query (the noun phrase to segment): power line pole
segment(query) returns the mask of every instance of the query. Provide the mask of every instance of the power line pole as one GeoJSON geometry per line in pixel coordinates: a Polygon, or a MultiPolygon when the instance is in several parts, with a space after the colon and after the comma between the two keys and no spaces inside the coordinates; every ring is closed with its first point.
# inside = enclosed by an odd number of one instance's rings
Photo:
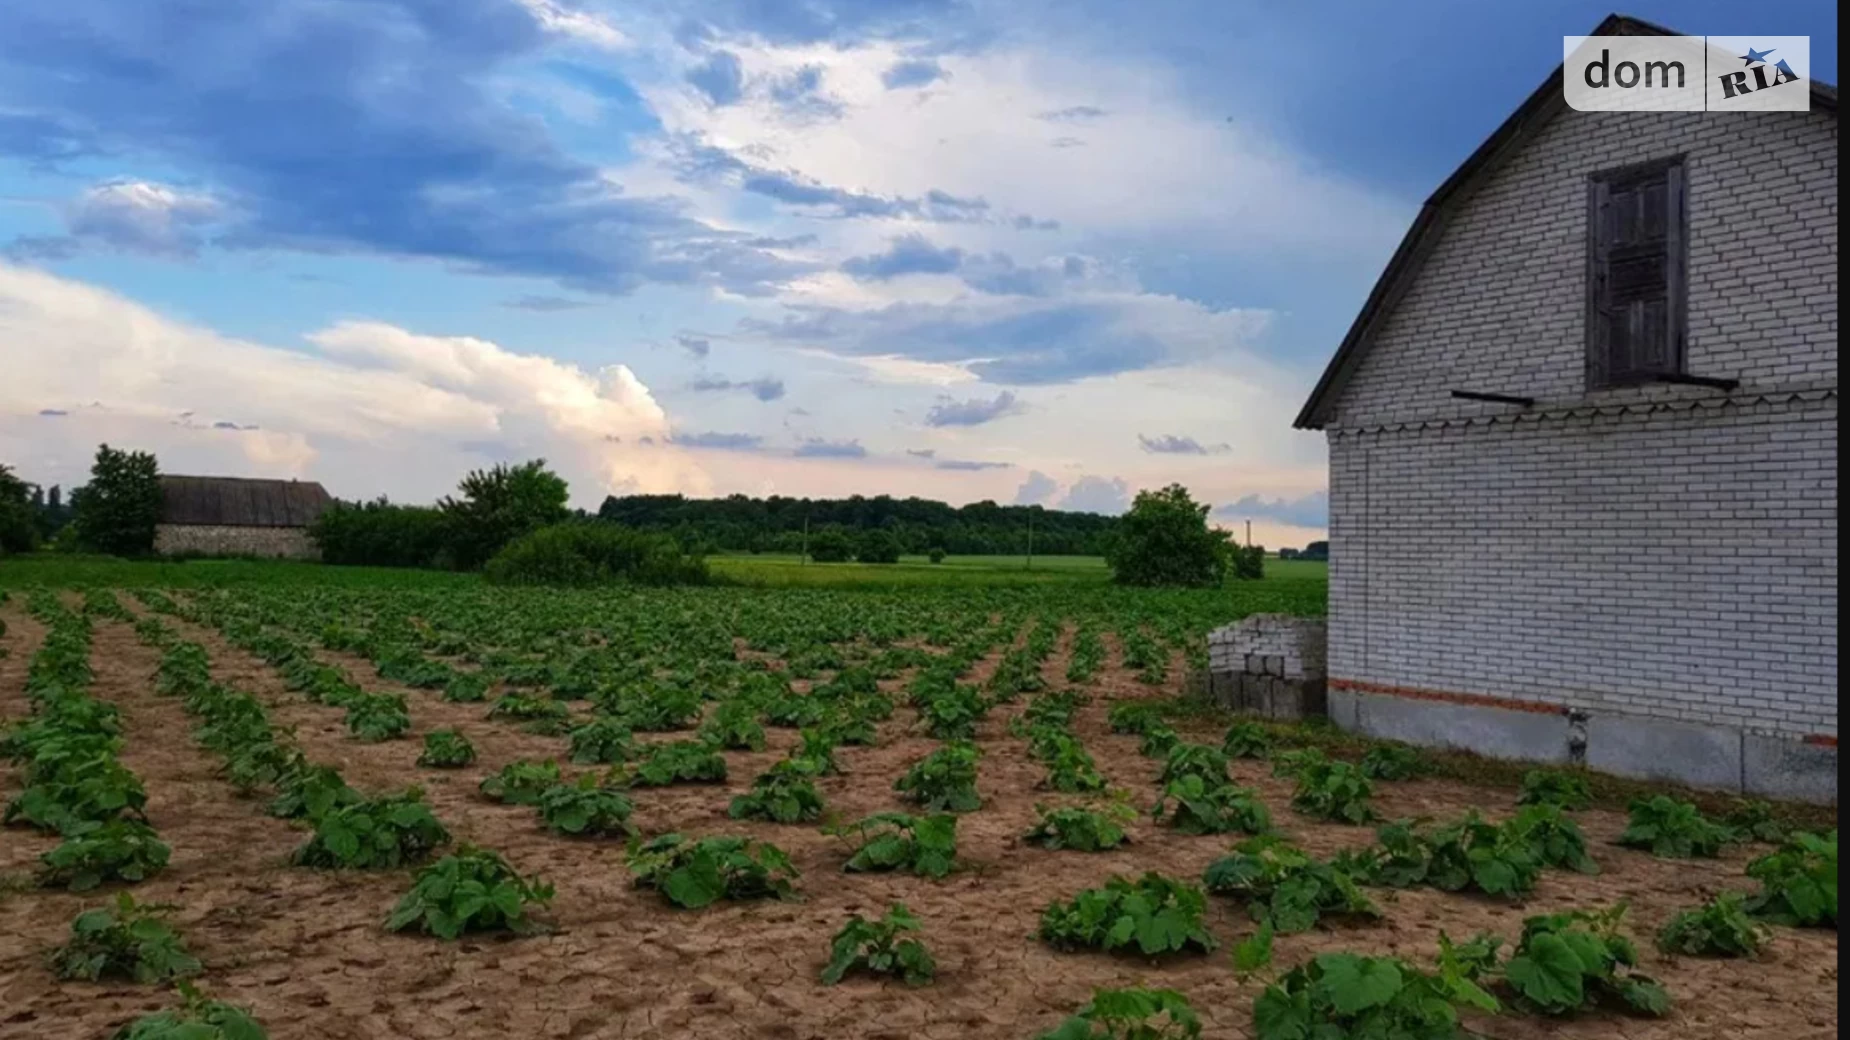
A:
{"type": "Polygon", "coordinates": [[[809,558],[807,546],[808,542],[809,518],[807,511],[803,521],[802,540],[802,545],[800,565],[807,565],[809,558]]]}
{"type": "Polygon", "coordinates": [[[1026,565],[1026,570],[1032,570],[1034,513],[1030,512],[1028,516],[1027,554],[1026,565]]]}
{"type": "Polygon", "coordinates": [[[1246,536],[1245,543],[1248,548],[1252,545],[1251,522],[1249,517],[1245,522],[1245,528],[1246,536]]]}

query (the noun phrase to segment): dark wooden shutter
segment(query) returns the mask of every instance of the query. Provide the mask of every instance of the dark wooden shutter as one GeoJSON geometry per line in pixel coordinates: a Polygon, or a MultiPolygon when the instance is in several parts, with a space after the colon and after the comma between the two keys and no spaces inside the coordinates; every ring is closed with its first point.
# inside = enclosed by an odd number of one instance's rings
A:
{"type": "Polygon", "coordinates": [[[1596,175],[1589,184],[1588,228],[1589,262],[1587,333],[1589,387],[1598,388],[1648,381],[1654,375],[1682,372],[1684,349],[1684,248],[1686,212],[1682,161],[1670,160],[1596,175]]]}

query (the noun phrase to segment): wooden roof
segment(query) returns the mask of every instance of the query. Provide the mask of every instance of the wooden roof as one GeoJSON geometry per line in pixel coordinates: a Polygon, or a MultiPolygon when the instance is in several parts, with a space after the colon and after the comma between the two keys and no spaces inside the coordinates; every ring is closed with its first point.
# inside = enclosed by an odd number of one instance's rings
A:
{"type": "Polygon", "coordinates": [[[307,527],[333,500],[319,483],[294,480],[163,475],[159,478],[164,497],[161,524],[265,527],[307,527]]]}

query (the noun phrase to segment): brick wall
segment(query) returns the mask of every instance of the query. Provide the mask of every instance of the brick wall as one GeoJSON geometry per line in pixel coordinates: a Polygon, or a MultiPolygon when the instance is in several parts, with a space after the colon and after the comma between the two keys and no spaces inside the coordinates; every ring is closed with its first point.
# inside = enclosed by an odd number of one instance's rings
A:
{"type": "Polygon", "coordinates": [[[1338,400],[1328,429],[1331,473],[1330,682],[1504,699],[1721,725],[1767,735],[1836,735],[1836,115],[1813,114],[1564,114],[1504,164],[1462,206],[1338,400]],[[1589,393],[1584,385],[1585,176],[1597,170],[1682,153],[1687,159],[1689,220],[1689,371],[1743,380],[1734,393],[1661,386],[1589,393]],[[1537,397],[1529,411],[1450,400],[1452,388],[1537,397]]]}
{"type": "Polygon", "coordinates": [[[248,555],[304,559],[319,559],[319,549],[309,537],[305,528],[162,524],[156,528],[155,552],[162,555],[195,553],[213,555],[248,555]]]}

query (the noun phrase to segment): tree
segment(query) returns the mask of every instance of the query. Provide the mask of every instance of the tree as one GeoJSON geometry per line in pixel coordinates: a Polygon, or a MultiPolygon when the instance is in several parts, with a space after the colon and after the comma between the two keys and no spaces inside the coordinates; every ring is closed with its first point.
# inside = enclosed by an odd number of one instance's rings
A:
{"type": "Polygon", "coordinates": [[[1223,583],[1233,554],[1229,533],[1207,525],[1208,505],[1195,503],[1184,486],[1173,484],[1159,491],[1139,491],[1129,512],[1122,518],[1106,557],[1117,583],[1126,585],[1212,587],[1223,583]]]}
{"type": "Polygon", "coordinates": [[[939,547],[932,547],[928,553],[929,562],[935,564],[942,563],[947,554],[943,548],[939,547]]]}
{"type": "Polygon", "coordinates": [[[38,536],[32,504],[35,487],[18,478],[8,466],[0,463],[0,556],[30,551],[37,546],[38,536]]]}
{"type": "Polygon", "coordinates": [[[489,470],[471,470],[459,484],[460,499],[445,497],[438,504],[451,525],[448,542],[453,567],[471,570],[479,568],[512,540],[538,528],[562,522],[569,516],[567,482],[546,468],[545,459],[537,459],[515,466],[497,464],[489,470]]]}
{"type": "Polygon", "coordinates": [[[99,446],[87,485],[72,492],[73,522],[78,545],[90,551],[122,556],[146,555],[152,551],[163,502],[156,457],[150,453],[116,450],[105,444],[99,446]]]}
{"type": "Polygon", "coordinates": [[[810,537],[808,548],[810,559],[816,562],[844,562],[849,560],[851,547],[847,534],[838,528],[828,528],[816,532],[810,537]]]}
{"type": "Polygon", "coordinates": [[[901,546],[898,538],[892,531],[884,529],[876,529],[864,532],[859,537],[856,552],[857,559],[862,563],[879,564],[897,564],[901,554],[901,546]]]}

